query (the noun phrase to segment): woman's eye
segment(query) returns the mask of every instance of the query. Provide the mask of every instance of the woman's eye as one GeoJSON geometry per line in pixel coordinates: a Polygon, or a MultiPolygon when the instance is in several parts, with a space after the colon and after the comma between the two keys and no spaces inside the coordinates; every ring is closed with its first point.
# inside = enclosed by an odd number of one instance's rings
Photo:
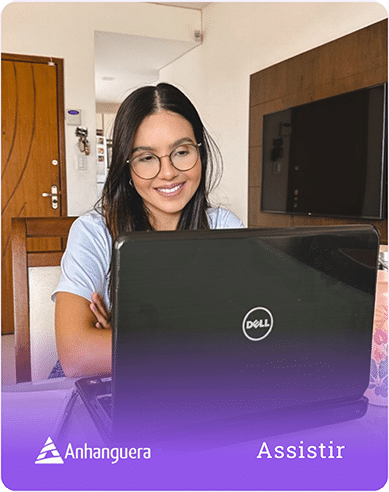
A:
{"type": "Polygon", "coordinates": [[[179,147],[173,151],[172,157],[184,157],[188,155],[189,153],[189,148],[187,147],[179,147]]]}
{"type": "Polygon", "coordinates": [[[156,156],[147,154],[139,156],[138,156],[135,160],[140,163],[151,163],[155,161],[156,160],[156,156]]]}

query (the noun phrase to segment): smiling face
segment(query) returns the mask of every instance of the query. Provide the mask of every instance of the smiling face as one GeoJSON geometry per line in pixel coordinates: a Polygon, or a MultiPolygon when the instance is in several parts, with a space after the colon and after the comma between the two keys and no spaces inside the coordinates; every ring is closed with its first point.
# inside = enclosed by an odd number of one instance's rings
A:
{"type": "Polygon", "coordinates": [[[158,230],[172,230],[176,229],[182,210],[194,195],[200,183],[202,170],[200,156],[193,168],[187,171],[179,171],[172,165],[169,155],[178,146],[184,144],[197,144],[191,124],[179,114],[168,111],[161,111],[145,118],[136,132],[131,160],[144,153],[149,152],[161,157],[161,169],[157,176],[152,179],[144,179],[135,174],[131,168],[131,174],[134,186],[137,191],[142,198],[149,213],[149,219],[154,228],[158,230]]]}

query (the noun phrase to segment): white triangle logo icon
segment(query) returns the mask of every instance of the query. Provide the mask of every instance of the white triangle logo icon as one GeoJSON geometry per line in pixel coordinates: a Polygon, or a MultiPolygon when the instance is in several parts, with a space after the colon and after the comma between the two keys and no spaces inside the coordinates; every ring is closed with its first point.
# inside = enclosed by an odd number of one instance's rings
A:
{"type": "Polygon", "coordinates": [[[56,448],[56,447],[51,438],[49,437],[46,442],[35,462],[35,464],[64,464],[64,462],[56,448]]]}

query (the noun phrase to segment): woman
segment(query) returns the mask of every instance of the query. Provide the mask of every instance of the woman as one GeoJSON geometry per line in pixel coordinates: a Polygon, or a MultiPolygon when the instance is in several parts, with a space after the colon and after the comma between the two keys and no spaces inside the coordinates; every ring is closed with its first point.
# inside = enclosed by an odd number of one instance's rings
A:
{"type": "Polygon", "coordinates": [[[77,219],[73,225],[69,235],[67,248],[62,261],[62,276],[53,297],[56,301],[56,315],[55,319],[57,346],[60,362],[66,375],[71,377],[109,373],[111,369],[111,352],[112,334],[109,322],[110,290],[110,265],[112,242],[120,233],[139,230],[158,230],[232,228],[243,227],[241,221],[228,210],[211,208],[208,201],[208,194],[214,182],[215,166],[220,155],[216,146],[206,131],[194,106],[182,92],[169,84],[162,83],[155,86],[146,86],[135,91],[125,100],[119,109],[114,125],[112,161],[98,209],[77,219]]]}

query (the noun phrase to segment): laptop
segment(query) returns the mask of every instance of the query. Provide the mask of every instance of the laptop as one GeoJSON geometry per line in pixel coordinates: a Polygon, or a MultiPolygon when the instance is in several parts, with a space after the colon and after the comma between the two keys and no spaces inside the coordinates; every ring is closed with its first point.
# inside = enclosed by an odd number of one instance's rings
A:
{"type": "Polygon", "coordinates": [[[374,227],[370,225],[195,231],[136,232],[120,236],[114,243],[112,263],[113,285],[113,376],[84,378],[75,383],[103,438],[112,443],[131,442],[131,446],[153,445],[154,449],[207,448],[363,417],[369,402],[363,395],[369,383],[371,347],[379,237],[374,227]]]}

